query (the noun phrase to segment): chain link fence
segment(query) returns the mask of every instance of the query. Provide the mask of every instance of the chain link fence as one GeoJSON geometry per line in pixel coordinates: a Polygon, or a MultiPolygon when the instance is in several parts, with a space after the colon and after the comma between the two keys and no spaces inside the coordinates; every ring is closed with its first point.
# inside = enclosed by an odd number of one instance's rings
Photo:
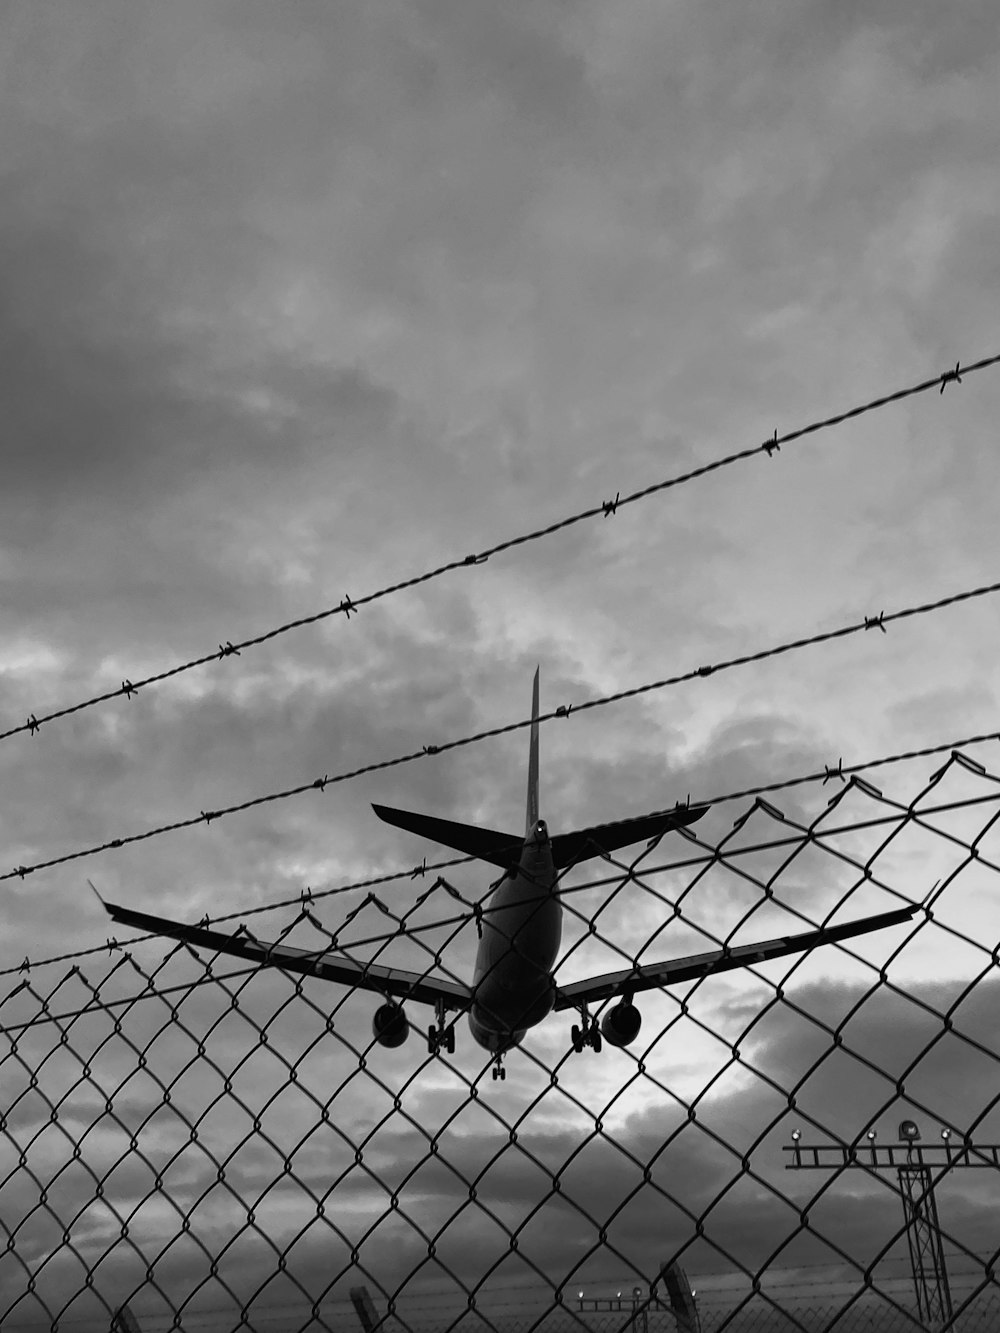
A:
{"type": "MultiPolygon", "coordinates": [[[[373,1041],[374,995],[156,939],[117,940],[82,965],[32,964],[9,976],[0,1011],[0,1324],[7,1330],[206,1329],[428,1329],[535,1330],[713,1330],[996,1328],[1000,1314],[997,1159],[989,1146],[1000,1141],[997,956],[1000,937],[1000,779],[958,751],[927,781],[896,767],[890,780],[907,791],[882,791],[856,776],[785,792],[783,805],[717,803],[697,826],[668,834],[628,861],[617,855],[567,873],[561,885],[565,919],[559,981],[811,928],[919,902],[911,923],[642,995],[642,1031],[628,1047],[573,1052],[567,1014],[552,1014],[508,1057],[506,1082],[491,1081],[491,1059],[460,1021],[454,1047],[431,1054],[418,1026],[397,1050],[373,1041]],[[917,1197],[876,1150],[896,1142],[922,1173],[917,1197]],[[820,1169],[791,1171],[808,1143],[842,1150],[820,1169]],[[685,1272],[695,1293],[688,1311],[669,1298],[666,1276],[685,1272]],[[948,1300],[927,1304],[942,1269],[948,1300]],[[351,1299],[367,1290],[370,1317],[351,1299]]],[[[469,982],[487,898],[475,865],[469,873],[309,897],[269,933],[282,942],[469,982]]]]}

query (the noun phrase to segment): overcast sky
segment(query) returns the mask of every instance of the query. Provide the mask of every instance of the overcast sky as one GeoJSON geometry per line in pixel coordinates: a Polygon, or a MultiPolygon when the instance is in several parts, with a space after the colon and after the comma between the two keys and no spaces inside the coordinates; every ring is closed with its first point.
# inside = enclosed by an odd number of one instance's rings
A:
{"type": "MultiPolygon", "coordinates": [[[[1,730],[412,576],[997,351],[1000,33],[991,4],[536,3],[517,15],[488,0],[419,0],[359,5],[243,0],[17,0],[0,8],[1,730]]],[[[461,570],[1,743],[4,866],[28,865],[526,717],[537,662],[544,708],[572,704],[995,581],[1000,371],[990,369],[461,570]]],[[[542,811],[556,831],[996,730],[1000,633],[991,597],[546,724],[542,734],[542,811]]],[[[518,831],[523,817],[525,734],[520,732],[4,883],[3,996],[26,978],[46,996],[71,966],[39,960],[103,944],[109,931],[86,877],[110,900],[195,921],[406,868],[436,849],[373,819],[371,800],[518,831]]],[[[719,979],[699,993],[704,1030],[678,1016],[677,997],[650,1001],[648,1078],[627,1053],[566,1067],[576,1104],[550,1090],[519,1133],[550,1171],[567,1162],[612,1099],[616,1138],[644,1165],[720,1069],[749,1026],[755,1062],[782,1091],[734,1066],[706,1098],[735,1157],[690,1123],[661,1164],[671,1194],[696,1215],[743,1170],[738,1156],[774,1121],[757,1169],[801,1204],[819,1185],[780,1172],[790,1090],[824,1051],[781,1002],[753,1025],[774,984],[719,979]]],[[[383,1180],[408,1170],[464,1099],[484,1060],[463,1025],[453,1074],[409,1046],[371,1052],[359,1071],[373,1001],[305,990],[318,1009],[341,1003],[339,1031],[306,1057],[301,1082],[333,1109],[356,1144],[388,1113],[376,1153],[383,1180]]],[[[510,1059],[511,1077],[462,1109],[446,1158],[468,1177],[500,1149],[490,1206],[513,1228],[539,1203],[543,1175],[506,1138],[566,1051],[565,1021],[553,1018],[510,1059]]],[[[894,1101],[893,1083],[940,1029],[916,1006],[879,991],[857,1017],[857,1048],[895,1073],[883,1082],[829,1050],[812,1089],[815,1123],[847,1138],[894,1101]]],[[[953,882],[941,904],[986,953],[926,925],[896,961],[901,986],[943,1010],[981,973],[1000,931],[989,871],[953,882]]],[[[913,1068],[912,1104],[965,1127],[989,1107],[997,1070],[952,1033],[913,1068]]],[[[529,1225],[522,1244],[553,1283],[628,1273],[566,1202],[529,1225]]],[[[747,1267],[761,1263],[798,1224],[795,1213],[746,1178],[713,1214],[714,1242],[747,1267]]],[[[762,895],[720,871],[645,956],[669,956],[726,936],[762,895]]],[[[921,899],[962,853],[938,843],[905,847],[844,908],[845,917],[921,899]]],[[[690,1226],[644,1187],[610,1236],[643,1273],[688,1241],[690,1226]]],[[[65,1101],[100,1175],[125,1151],[100,1111],[136,1056],[112,1041],[96,1080],[65,1101]]],[[[833,1027],[878,975],[839,954],[803,964],[795,1000],[833,1027]]],[[[166,1160],[187,1134],[144,1073],[114,1098],[149,1161],[166,1160]]],[[[864,1215],[841,1186],[816,1228],[868,1262],[899,1221],[891,1193],[864,1215]]],[[[575,1199],[601,1222],[612,1213],[617,1149],[598,1139],[575,1160],[575,1199]]],[[[785,873],[788,901],[819,920],[855,879],[818,858],[785,873]]],[[[498,1257],[485,1213],[467,1208],[440,1252],[471,1283],[498,1257]]],[[[637,891],[600,919],[600,933],[632,955],[660,926],[663,904],[637,891]]],[[[363,1258],[390,1288],[427,1247],[392,1216],[363,1258]]],[[[385,1207],[385,1194],[354,1173],[339,1191],[348,1246],[385,1207]]],[[[965,1245],[984,1250],[993,1195],[978,1182],[954,1196],[965,1245]]],[[[432,1230],[468,1195],[439,1162],[418,1204],[432,1230]]],[[[180,1246],[156,1270],[177,1303],[205,1277],[207,1260],[180,1246]]],[[[258,1048],[240,1074],[243,1101],[259,1109],[284,1078],[258,1048]]],[[[905,805],[942,761],[934,758],[871,775],[905,805]]],[[[218,1069],[236,1067],[252,1030],[228,1021],[206,1040],[218,1069]]],[[[232,1169],[243,1193],[259,1192],[273,1165],[255,1140],[232,1169]]],[[[287,979],[261,976],[248,991],[260,1023],[294,990],[287,979]]],[[[177,1225],[154,1198],[134,1225],[152,1254],[177,1225]]],[[[0,1192],[6,1218],[36,1206],[40,1186],[20,1170],[0,1192]]],[[[622,965],[614,949],[594,940],[567,960],[565,976],[622,965]]],[[[295,1159],[302,1178],[323,1180],[347,1148],[324,1142],[295,1159]]],[[[134,1155],[115,1176],[125,1214],[153,1187],[134,1155]]],[[[202,1063],[188,1078],[184,1116],[195,1118],[220,1089],[202,1063]]],[[[188,1148],[174,1194],[189,1209],[210,1177],[188,1148]]],[[[192,1032],[207,1031],[223,1001],[208,987],[185,1002],[192,1032]]],[[[773,798],[796,818],[815,818],[830,786],[773,798]]],[[[141,1049],[167,1011],[149,1000],[124,1025],[141,1049]]],[[[63,1254],[44,1270],[57,1305],[82,1272],[63,1254]]],[[[63,1050],[46,1065],[53,1100],[81,1076],[63,1050]]],[[[28,1265],[40,1264],[61,1229],[52,1224],[20,1239],[28,1265]]],[[[81,1253],[107,1251],[109,1221],[75,1223],[81,1253]]],[[[275,1027],[296,1051],[309,1043],[299,1001],[275,1027]]],[[[105,1268],[128,1291],[143,1266],[119,1248],[105,1268]]],[[[74,1217],[94,1183],[68,1177],[58,1216],[74,1217]]],[[[899,931],[856,948],[877,969],[906,936],[899,931]]],[[[172,1027],[159,1058],[175,1073],[194,1050],[172,1027]]],[[[405,880],[380,892],[403,915],[426,884],[405,880]]],[[[746,804],[715,810],[702,827],[714,846],[746,804]]],[[[5,1025],[32,1016],[40,1002],[24,990],[1,1008],[5,1025]]],[[[985,989],[968,999],[970,1032],[991,1033],[985,989]]],[[[797,926],[769,906],[739,938],[797,926]]],[[[317,1115],[305,1100],[281,1122],[296,1143],[317,1115]]],[[[257,932],[277,936],[296,916],[289,908],[253,918],[257,932]]],[[[25,1271],[2,1257],[0,1293],[16,1301],[25,1271]]],[[[486,890],[483,868],[449,872],[470,899],[486,890]]],[[[27,1097],[18,1133],[31,1137],[50,1109],[27,1097]]],[[[363,894],[316,909],[331,933],[363,894]]],[[[286,1237],[300,1203],[290,1190],[270,1221],[286,1237]]],[[[465,976],[476,942],[465,930],[447,964],[465,976]]],[[[823,1261],[802,1236],[777,1265],[823,1261]]],[[[40,1180],[71,1151],[36,1144],[40,1180]]],[[[379,957],[406,965],[428,956],[403,940],[379,957]]],[[[177,956],[159,979],[179,985],[200,967],[177,956]]],[[[94,986],[116,962],[107,953],[80,961],[94,986]]],[[[369,906],[351,939],[386,929],[386,916],[369,906]]],[[[694,1270],[728,1266],[712,1247],[686,1256],[694,1270]]],[[[237,1289],[262,1260],[231,1252],[237,1289]]],[[[223,1099],[217,1152],[241,1115],[223,1099]]],[[[440,891],[412,919],[456,910],[440,891]]],[[[510,1259],[495,1280],[529,1281],[523,1261],[510,1259]]],[[[150,973],[165,947],[145,944],[133,956],[150,973]]],[[[232,1223],[218,1198],[208,1248],[232,1223]]],[[[19,1091],[28,1073],[9,1058],[2,1071],[19,1091]]],[[[70,1009],[88,996],[77,977],[63,993],[70,1009]]],[[[450,1280],[429,1262],[413,1283],[450,1280]]],[[[100,1044],[106,1019],[73,1042],[100,1044]]],[[[997,770],[996,742],[974,752],[997,770]]],[[[102,993],[128,991],[120,970],[102,993]]]]}

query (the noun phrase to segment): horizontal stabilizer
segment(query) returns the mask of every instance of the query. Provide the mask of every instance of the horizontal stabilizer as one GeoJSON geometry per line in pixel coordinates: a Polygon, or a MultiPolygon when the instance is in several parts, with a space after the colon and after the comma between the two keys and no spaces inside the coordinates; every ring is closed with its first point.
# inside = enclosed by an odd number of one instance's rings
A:
{"type": "Polygon", "coordinates": [[[481,827],[441,819],[423,814],[373,804],[373,810],[384,822],[505,869],[518,864],[524,840],[518,836],[481,827]]]}
{"type": "Polygon", "coordinates": [[[552,837],[552,850],[555,867],[560,869],[641,841],[650,839],[675,828],[687,826],[701,818],[709,807],[704,805],[687,807],[681,806],[669,811],[605,824],[552,837]]]}

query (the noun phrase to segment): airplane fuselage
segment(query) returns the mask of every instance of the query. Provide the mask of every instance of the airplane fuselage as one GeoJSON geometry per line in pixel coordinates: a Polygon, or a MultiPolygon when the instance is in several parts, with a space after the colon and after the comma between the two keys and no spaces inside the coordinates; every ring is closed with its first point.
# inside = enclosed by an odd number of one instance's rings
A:
{"type": "Polygon", "coordinates": [[[482,935],[477,954],[473,985],[474,999],[469,1012],[469,1026],[477,1043],[497,1055],[519,1044],[527,1029],[539,1023],[551,1011],[554,1001],[553,971],[560,948],[562,913],[550,840],[544,821],[537,820],[525,841],[518,865],[501,880],[490,899],[482,921],[482,935]]]}

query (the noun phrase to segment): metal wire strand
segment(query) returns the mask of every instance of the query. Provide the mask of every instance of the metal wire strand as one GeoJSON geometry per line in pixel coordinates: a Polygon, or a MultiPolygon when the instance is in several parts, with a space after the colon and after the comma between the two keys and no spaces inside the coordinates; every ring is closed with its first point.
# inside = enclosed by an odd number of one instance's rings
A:
{"type": "MultiPolygon", "coordinates": [[[[202,824],[208,825],[228,816],[342,783],[367,774],[405,765],[426,757],[475,744],[531,726],[530,718],[436,744],[387,760],[373,762],[332,776],[328,774],[290,788],[211,810],[201,810],[199,814],[30,864],[21,864],[0,875],[0,881],[25,878],[32,873],[202,824]]],[[[883,612],[839,628],[790,641],[748,654],[569,706],[562,706],[537,718],[539,723],[569,716],[682,683],[831,641],[908,618],[933,613],[963,602],[1000,592],[1000,582],[996,582],[888,613],[883,612]]],[[[843,777],[879,765],[969,745],[994,737],[996,732],[933,745],[898,755],[844,767],[841,759],[836,769],[826,769],[824,778],[843,777]]],[[[799,783],[815,781],[815,774],[778,782],[736,794],[779,790],[799,783]]]]}
{"type": "Polygon", "coordinates": [[[36,735],[45,724],[117,699],[129,699],[140,691],[193,670],[239,656],[243,651],[338,615],[348,619],[360,608],[425,583],[457,570],[477,567],[492,557],[525,544],[534,542],[596,517],[610,517],[621,508],[714,473],[733,464],[764,456],[771,458],[783,445],[798,441],[861,416],[937,388],[941,394],[949,383],[961,383],[962,378],[1000,364],[1000,353],[947,371],[780,435],[776,431],[767,441],[729,454],[675,476],[590,507],[541,528],[504,540],[479,552],[457,558],[357,598],[346,596],[336,605],[296,619],[235,643],[227,640],[212,651],[198,657],[136,679],[125,678],[119,687],[48,712],[31,712],[25,722],[0,731],[0,741],[24,733],[36,735]]]}

